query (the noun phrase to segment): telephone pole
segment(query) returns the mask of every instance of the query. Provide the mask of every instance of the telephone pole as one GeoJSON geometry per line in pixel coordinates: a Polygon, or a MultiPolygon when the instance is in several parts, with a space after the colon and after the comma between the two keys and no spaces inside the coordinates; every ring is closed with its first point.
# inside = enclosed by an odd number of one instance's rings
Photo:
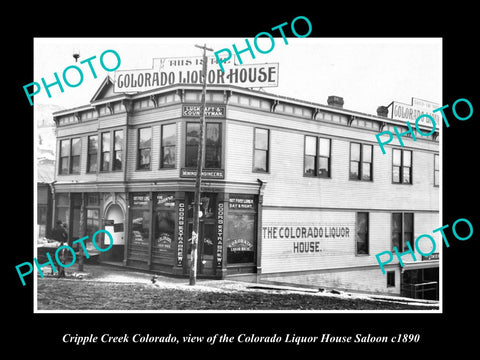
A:
{"type": "Polygon", "coordinates": [[[193,214],[194,218],[192,236],[191,258],[190,279],[190,285],[196,285],[197,269],[197,251],[200,223],[200,219],[199,215],[200,211],[201,184],[204,158],[205,157],[203,147],[204,149],[205,137],[204,133],[205,123],[205,112],[206,94],[207,72],[207,61],[206,50],[213,51],[213,49],[207,48],[205,43],[203,46],[196,45],[194,46],[203,49],[203,82],[200,113],[200,125],[199,144],[197,158],[197,169],[195,186],[194,205],[194,212],[193,214]]]}

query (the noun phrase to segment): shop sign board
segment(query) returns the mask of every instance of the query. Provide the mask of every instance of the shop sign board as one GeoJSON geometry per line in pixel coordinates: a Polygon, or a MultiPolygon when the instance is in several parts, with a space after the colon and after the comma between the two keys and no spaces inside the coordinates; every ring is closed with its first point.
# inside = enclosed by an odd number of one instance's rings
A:
{"type": "MultiPolygon", "coordinates": [[[[207,105],[205,108],[205,117],[210,118],[219,118],[226,119],[226,110],[225,105],[207,105]]],[[[200,117],[201,105],[193,105],[182,105],[182,117],[193,117],[197,118],[200,117]]]]}
{"type": "MultiPolygon", "coordinates": [[[[123,93],[140,92],[159,88],[175,84],[203,84],[203,61],[202,57],[186,57],[182,58],[166,58],[154,59],[152,69],[141,69],[121,70],[115,71],[113,91],[116,93],[123,93]]],[[[237,65],[232,61],[228,61],[222,64],[226,71],[220,70],[214,57],[209,57],[207,71],[207,85],[235,85],[248,88],[255,87],[278,87],[279,63],[247,64],[237,65]]]]}
{"type": "MultiPolygon", "coordinates": [[[[439,113],[437,112],[434,113],[433,110],[437,109],[441,106],[436,103],[412,97],[411,104],[407,104],[399,102],[393,101],[389,106],[390,108],[391,118],[394,119],[411,122],[415,122],[418,117],[423,114],[426,114],[432,117],[438,125],[441,119],[439,113]]],[[[428,117],[422,117],[418,120],[418,124],[431,128],[433,127],[432,123],[428,117]]]]}
{"type": "MultiPolygon", "coordinates": [[[[219,169],[213,170],[204,169],[203,171],[202,169],[202,178],[207,179],[224,179],[224,171],[223,169],[219,169]]],[[[180,175],[180,177],[185,178],[195,178],[197,173],[197,170],[195,169],[181,168],[180,175]]]]}

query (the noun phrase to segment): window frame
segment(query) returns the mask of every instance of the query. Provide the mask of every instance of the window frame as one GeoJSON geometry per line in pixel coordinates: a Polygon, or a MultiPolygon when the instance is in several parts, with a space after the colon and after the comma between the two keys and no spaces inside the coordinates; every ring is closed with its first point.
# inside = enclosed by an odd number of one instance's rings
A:
{"type": "Polygon", "coordinates": [[[355,213],[355,256],[369,256],[370,254],[370,243],[369,238],[370,234],[369,230],[370,226],[370,212],[360,211],[355,213]],[[366,242],[367,252],[365,253],[359,253],[358,250],[358,243],[357,236],[359,231],[357,230],[358,220],[359,214],[366,214],[366,223],[367,221],[365,234],[366,236],[366,242]]]}
{"type": "Polygon", "coordinates": [[[303,164],[304,162],[303,171],[303,176],[307,177],[326,178],[331,178],[331,159],[332,139],[326,137],[320,136],[304,135],[304,153],[303,164]],[[315,139],[315,155],[311,154],[307,154],[307,138],[315,139]],[[320,166],[320,159],[325,158],[327,159],[328,169],[326,174],[319,174],[320,166]],[[314,164],[314,173],[307,173],[306,170],[307,157],[309,158],[313,158],[314,164]],[[323,140],[328,141],[328,157],[322,155],[320,149],[321,144],[323,140]]]}
{"type": "Polygon", "coordinates": [[[82,143],[82,137],[72,137],[71,138],[63,139],[59,140],[59,145],[60,149],[59,154],[58,175],[69,175],[73,174],[77,175],[81,173],[81,165],[82,143]],[[73,155],[73,141],[78,139],[79,147],[79,155],[73,155]],[[73,158],[78,156],[78,171],[73,171],[73,158]],[[66,155],[62,154],[62,143],[68,143],[68,154],[66,155]],[[66,171],[62,171],[62,164],[65,158],[67,162],[66,167],[66,171]]]}
{"type": "Polygon", "coordinates": [[[160,140],[160,155],[159,168],[162,169],[175,169],[176,167],[177,149],[177,123],[171,123],[167,124],[162,124],[160,128],[161,133],[160,140]],[[166,127],[167,126],[173,126],[173,127],[175,131],[175,136],[174,145],[164,145],[164,127],[166,127]],[[170,148],[174,148],[174,153],[175,155],[173,164],[167,164],[167,166],[164,162],[164,156],[165,150],[163,150],[167,147],[170,148]]]}
{"type": "Polygon", "coordinates": [[[374,172],[373,173],[374,155],[374,149],[373,145],[364,143],[354,142],[350,142],[349,153],[349,180],[354,181],[358,181],[373,182],[374,180],[373,176],[374,172]],[[352,160],[352,145],[359,145],[360,147],[359,156],[359,160],[352,160]],[[358,163],[358,177],[352,177],[351,167],[353,162],[358,163]],[[370,164],[370,170],[369,179],[363,179],[364,175],[363,166],[365,164],[370,164]],[[371,157],[370,161],[367,161],[363,158],[365,157],[364,152],[364,147],[370,146],[371,152],[370,150],[371,157]]]}
{"type": "Polygon", "coordinates": [[[125,133],[123,129],[117,129],[113,130],[113,141],[111,145],[112,147],[112,160],[111,158],[112,166],[111,164],[112,171],[122,171],[124,166],[124,152],[125,146],[124,141],[125,137],[125,133]],[[120,143],[120,150],[116,149],[117,145],[116,136],[117,131],[122,133],[122,135],[120,143]],[[118,152],[122,153],[121,154],[120,158],[121,164],[120,168],[117,168],[115,164],[118,152]]]}
{"type": "Polygon", "coordinates": [[[270,129],[258,127],[254,127],[253,146],[252,170],[252,172],[257,173],[270,173],[270,129]],[[256,144],[257,134],[257,130],[262,130],[266,131],[267,135],[267,149],[263,149],[257,148],[257,142],[256,144]],[[264,170],[257,168],[255,163],[256,155],[257,151],[263,152],[261,153],[265,152],[266,164],[266,169],[264,170]]]}
{"type": "Polygon", "coordinates": [[[70,150],[71,152],[70,145],[70,140],[72,139],[63,139],[59,141],[59,159],[58,174],[61,175],[68,175],[70,172],[70,150]],[[62,143],[67,143],[68,141],[68,145],[67,147],[68,151],[68,155],[62,154],[62,150],[63,148],[62,143]],[[63,171],[64,167],[62,165],[65,158],[67,163],[66,166],[66,171],[63,171]]]}
{"type": "Polygon", "coordinates": [[[434,178],[433,179],[433,183],[434,187],[439,187],[440,183],[440,158],[439,154],[434,154],[434,159],[433,170],[434,168],[433,174],[434,178]],[[436,165],[438,164],[438,169],[436,169],[436,165]],[[438,181],[436,175],[438,172],[438,181]],[[437,160],[438,158],[438,162],[437,160]]]}
{"type": "Polygon", "coordinates": [[[88,135],[87,138],[87,168],[86,172],[89,173],[97,173],[99,169],[99,163],[98,159],[99,151],[99,137],[98,133],[96,134],[88,135]],[[94,137],[96,137],[96,148],[94,153],[90,152],[90,139],[94,137]],[[91,157],[94,156],[96,160],[96,166],[95,170],[91,170],[91,157]]]}
{"type": "Polygon", "coordinates": [[[395,271],[387,271],[386,274],[387,275],[386,278],[387,283],[386,286],[388,288],[395,287],[395,271]]]}
{"type": "Polygon", "coordinates": [[[415,231],[415,213],[413,212],[396,211],[391,213],[391,248],[393,252],[393,248],[395,245],[393,239],[393,220],[394,214],[401,214],[401,227],[400,232],[401,236],[400,241],[401,248],[396,247],[399,252],[404,252],[406,248],[405,233],[406,235],[405,227],[406,229],[405,222],[405,214],[411,214],[412,218],[412,227],[411,232],[409,231],[408,233],[411,233],[411,239],[410,244],[413,250],[414,237],[415,231]]]}
{"type": "Polygon", "coordinates": [[[139,171],[150,171],[152,168],[152,143],[153,133],[151,125],[146,127],[141,127],[137,128],[137,139],[136,154],[136,170],[139,171]],[[148,129],[150,133],[150,146],[148,147],[140,147],[140,135],[141,131],[147,129],[148,129]],[[147,149],[149,149],[149,159],[148,168],[146,167],[144,168],[140,167],[141,161],[141,151],[147,149]]]}
{"type": "Polygon", "coordinates": [[[392,148],[392,169],[391,176],[392,176],[391,180],[392,184],[405,185],[413,185],[413,151],[411,150],[395,148],[392,148]],[[396,151],[400,151],[400,165],[394,165],[394,154],[396,151]],[[405,154],[406,152],[410,153],[410,165],[408,166],[405,165],[405,154]],[[409,182],[404,182],[405,167],[409,169],[409,182]],[[399,181],[395,181],[394,174],[394,168],[398,168],[399,173],[398,178],[399,176],[399,181]]]}
{"type": "MultiPolygon", "coordinates": [[[[224,126],[222,126],[222,122],[214,121],[210,121],[205,123],[204,132],[205,139],[203,148],[204,154],[203,161],[204,159],[203,168],[211,170],[223,169],[224,154],[223,152],[224,148],[223,144],[224,136],[223,132],[224,130],[224,126]],[[219,145],[215,147],[217,154],[220,154],[219,167],[207,167],[205,166],[207,159],[207,147],[208,149],[206,135],[207,137],[207,129],[209,125],[217,125],[219,128],[219,145]]],[[[187,159],[188,153],[187,148],[190,146],[195,146],[197,149],[197,155],[198,153],[198,146],[200,146],[200,140],[198,137],[198,144],[194,145],[189,145],[187,142],[188,132],[188,128],[189,124],[194,124],[201,125],[197,122],[191,121],[186,121],[185,124],[185,142],[184,147],[185,151],[184,156],[184,164],[185,168],[192,169],[197,169],[197,156],[195,159],[195,165],[187,165],[187,159]]]]}
{"type": "Polygon", "coordinates": [[[102,172],[107,172],[111,170],[111,162],[112,164],[111,157],[111,144],[112,146],[111,139],[111,134],[110,130],[105,132],[100,132],[100,158],[99,171],[102,172]],[[108,164],[108,168],[106,169],[103,167],[104,163],[104,159],[105,153],[108,153],[109,157],[108,164]],[[104,135],[108,135],[108,149],[104,151],[104,135]]]}

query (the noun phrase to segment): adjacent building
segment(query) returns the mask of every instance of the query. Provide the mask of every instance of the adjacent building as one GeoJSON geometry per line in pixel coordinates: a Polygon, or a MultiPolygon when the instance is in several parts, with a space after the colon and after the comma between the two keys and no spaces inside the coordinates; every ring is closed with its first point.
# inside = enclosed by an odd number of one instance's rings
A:
{"type": "MultiPolygon", "coordinates": [[[[406,267],[401,267],[396,259],[386,266],[386,276],[381,272],[374,254],[394,248],[406,250],[406,243],[439,227],[439,143],[438,130],[430,136],[403,137],[403,148],[396,140],[387,145],[387,153],[383,155],[374,137],[379,131],[407,128],[404,122],[389,118],[385,107],[380,107],[377,116],[344,109],[342,97],[331,96],[325,105],[280,96],[230,85],[210,85],[207,91],[205,158],[201,199],[202,207],[199,246],[198,275],[219,278],[241,275],[264,281],[287,282],[325,287],[432,298],[438,297],[439,269],[438,252],[427,258],[418,255],[416,262],[407,254],[403,258],[406,267]]],[[[54,113],[57,141],[53,222],[59,219],[67,223],[71,241],[104,228],[112,234],[114,244],[111,250],[100,254],[101,261],[170,274],[188,277],[190,265],[190,243],[193,219],[192,209],[199,139],[201,85],[178,84],[133,94],[114,93],[111,78],[106,78],[90,102],[84,106],[54,113]]],[[[438,250],[442,240],[435,235],[438,250]]],[[[426,252],[430,243],[421,244],[426,252]]]]}

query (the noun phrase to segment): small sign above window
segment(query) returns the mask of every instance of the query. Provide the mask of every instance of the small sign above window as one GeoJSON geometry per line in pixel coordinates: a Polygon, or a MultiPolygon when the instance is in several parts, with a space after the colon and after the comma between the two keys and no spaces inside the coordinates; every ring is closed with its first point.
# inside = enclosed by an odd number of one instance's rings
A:
{"type": "MultiPolygon", "coordinates": [[[[209,105],[205,107],[205,117],[212,118],[226,118],[226,110],[225,105],[209,105]]],[[[201,105],[183,105],[182,110],[183,117],[200,117],[200,113],[201,105]]]]}
{"type": "MultiPolygon", "coordinates": [[[[218,169],[214,170],[202,170],[202,177],[208,179],[223,179],[224,177],[224,170],[222,169],[218,169]]],[[[197,171],[193,169],[181,168],[180,177],[185,178],[192,178],[196,177],[197,171]]]]}

